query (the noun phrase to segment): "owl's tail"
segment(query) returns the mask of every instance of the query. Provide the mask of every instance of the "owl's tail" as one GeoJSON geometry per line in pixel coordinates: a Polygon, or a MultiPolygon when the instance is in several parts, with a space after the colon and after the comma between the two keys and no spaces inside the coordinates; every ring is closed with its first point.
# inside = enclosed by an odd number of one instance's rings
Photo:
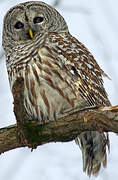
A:
{"type": "Polygon", "coordinates": [[[83,170],[85,173],[86,171],[89,176],[94,175],[98,175],[99,169],[100,171],[101,164],[105,167],[107,163],[107,156],[106,149],[107,145],[109,150],[109,141],[108,134],[102,133],[101,135],[99,132],[93,131],[88,131],[81,133],[75,140],[77,144],[79,144],[81,151],[82,149],[83,163],[83,170]]]}

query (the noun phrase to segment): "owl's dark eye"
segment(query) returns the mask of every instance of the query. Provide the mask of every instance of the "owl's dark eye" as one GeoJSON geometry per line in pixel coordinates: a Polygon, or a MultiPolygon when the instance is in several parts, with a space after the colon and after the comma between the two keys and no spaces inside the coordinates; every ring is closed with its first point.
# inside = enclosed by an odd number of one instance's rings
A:
{"type": "Polygon", "coordinates": [[[43,21],[43,17],[35,17],[33,20],[34,24],[41,23],[43,21]]]}
{"type": "Polygon", "coordinates": [[[17,29],[22,29],[24,26],[25,25],[21,22],[20,21],[16,22],[17,23],[13,26],[17,29]]]}

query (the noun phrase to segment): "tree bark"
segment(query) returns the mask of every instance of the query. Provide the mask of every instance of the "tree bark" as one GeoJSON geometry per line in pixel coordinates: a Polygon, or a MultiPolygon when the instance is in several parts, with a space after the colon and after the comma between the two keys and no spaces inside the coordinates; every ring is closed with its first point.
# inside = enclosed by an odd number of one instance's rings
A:
{"type": "Polygon", "coordinates": [[[66,142],[71,141],[77,137],[81,132],[88,131],[110,132],[118,133],[118,106],[100,107],[89,107],[85,109],[77,110],[77,109],[70,112],[68,112],[60,116],[57,121],[54,122],[52,121],[41,124],[40,122],[29,119],[25,111],[24,104],[23,106],[24,92],[24,80],[20,77],[15,83],[13,88],[14,104],[14,112],[17,120],[17,124],[8,127],[2,128],[0,130],[0,153],[2,153],[16,148],[28,146],[28,147],[35,148],[39,145],[40,145],[51,142],[66,142]]]}

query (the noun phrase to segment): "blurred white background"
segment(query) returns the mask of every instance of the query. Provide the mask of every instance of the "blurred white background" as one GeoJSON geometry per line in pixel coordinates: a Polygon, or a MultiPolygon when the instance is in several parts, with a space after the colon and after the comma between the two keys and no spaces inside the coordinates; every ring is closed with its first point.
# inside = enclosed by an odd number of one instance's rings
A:
{"type": "MultiPolygon", "coordinates": [[[[109,76],[113,80],[111,81],[104,79],[105,83],[105,87],[108,93],[112,104],[114,105],[118,104],[118,60],[118,12],[118,0],[74,0],[70,1],[66,0],[58,0],[56,8],[65,18],[69,27],[71,34],[77,38],[86,45],[86,46],[91,52],[97,60],[99,64],[109,76]]],[[[0,155],[0,180],[19,180],[23,179],[32,180],[48,180],[81,180],[89,180],[89,178],[82,170],[82,160],[81,153],[77,145],[73,142],[67,143],[52,143],[40,146],[35,150],[31,153],[30,149],[26,148],[22,148],[13,150],[0,155]]],[[[0,128],[15,123],[15,118],[13,113],[12,96],[10,90],[5,63],[5,59],[2,48],[0,43],[0,128]]],[[[109,180],[113,179],[117,179],[118,175],[118,155],[117,151],[118,143],[118,137],[114,134],[110,133],[111,149],[110,154],[108,157],[108,164],[106,169],[101,169],[99,176],[96,178],[91,176],[91,179],[101,180],[105,179],[109,180]]],[[[21,2],[26,2],[23,0],[17,0],[13,1],[7,0],[0,0],[0,42],[2,42],[2,30],[3,18],[8,9],[17,4],[21,2]]],[[[55,0],[45,0],[45,2],[51,5],[55,4],[55,0]]]]}

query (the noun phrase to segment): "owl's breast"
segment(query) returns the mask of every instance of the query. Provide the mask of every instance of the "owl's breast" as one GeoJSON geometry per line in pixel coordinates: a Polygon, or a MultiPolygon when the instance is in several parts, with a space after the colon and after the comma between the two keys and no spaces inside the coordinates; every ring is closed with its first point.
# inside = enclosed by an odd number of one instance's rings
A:
{"type": "Polygon", "coordinates": [[[77,92],[75,91],[75,87],[71,76],[68,76],[68,74],[63,67],[63,64],[57,60],[57,58],[51,54],[47,47],[43,47],[29,54],[27,54],[26,58],[20,57],[20,60],[18,60],[11,64],[8,68],[9,78],[10,80],[11,90],[15,81],[18,77],[23,77],[24,79],[24,94],[25,96],[24,103],[26,110],[26,111],[31,118],[39,119],[40,120],[44,120],[48,119],[53,120],[59,116],[60,114],[69,109],[72,109],[75,105],[75,101],[77,98],[77,92]]]}
{"type": "Polygon", "coordinates": [[[24,76],[25,80],[25,98],[26,96],[25,105],[27,110],[30,114],[30,116],[33,116],[38,118],[39,119],[55,119],[59,114],[64,112],[65,110],[73,108],[75,104],[75,100],[77,99],[77,94],[74,88],[74,83],[72,82],[72,78],[68,76],[68,75],[64,69],[59,66],[61,66],[58,62],[55,57],[54,58],[46,48],[43,48],[38,50],[38,60],[36,57],[33,62],[31,60],[25,68],[24,76]]]}

